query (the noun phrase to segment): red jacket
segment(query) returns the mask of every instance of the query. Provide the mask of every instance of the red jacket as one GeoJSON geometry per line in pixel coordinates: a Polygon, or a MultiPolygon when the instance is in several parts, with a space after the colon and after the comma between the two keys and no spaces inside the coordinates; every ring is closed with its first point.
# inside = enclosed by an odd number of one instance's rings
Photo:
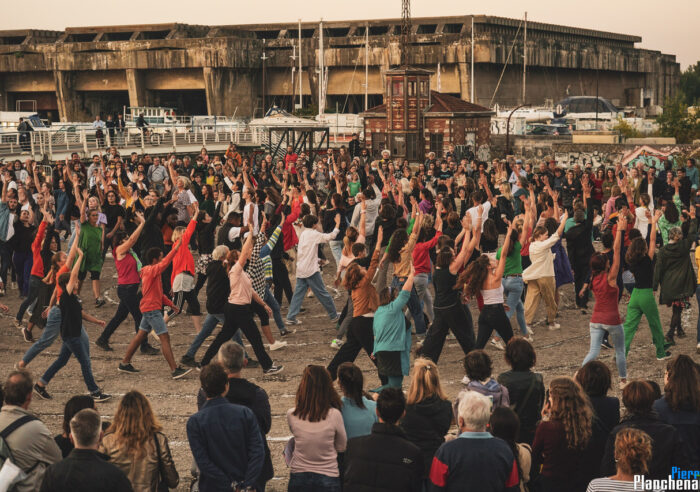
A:
{"type": "Polygon", "coordinates": [[[416,244],[412,253],[414,268],[415,266],[415,274],[430,273],[431,269],[429,251],[436,246],[439,238],[442,234],[442,232],[437,230],[435,235],[431,240],[416,244]]]}
{"type": "Polygon", "coordinates": [[[41,254],[42,246],[42,242],[45,236],[47,226],[47,222],[42,220],[38,228],[36,236],[31,246],[33,262],[30,275],[42,278],[44,277],[44,269],[43,260],[41,254]]]}
{"type": "MultiPolygon", "coordinates": [[[[291,203],[291,213],[285,220],[282,227],[283,241],[283,245],[284,251],[287,251],[298,244],[298,238],[296,233],[292,224],[296,221],[300,214],[301,206],[301,201],[298,200],[291,203]]],[[[279,215],[282,211],[280,205],[276,212],[279,215]]]]}
{"type": "Polygon", "coordinates": [[[173,260],[173,266],[171,278],[171,286],[174,282],[175,278],[178,274],[186,271],[190,273],[194,276],[195,272],[194,260],[192,254],[189,249],[189,243],[197,225],[196,218],[193,218],[190,222],[181,238],[181,244],[173,260]]]}
{"type": "Polygon", "coordinates": [[[158,310],[161,310],[163,305],[174,307],[172,303],[163,293],[163,288],[161,279],[161,275],[175,255],[183,248],[188,249],[187,244],[182,243],[178,250],[171,250],[165,258],[155,265],[144,266],[140,272],[142,283],[142,299],[140,303],[140,309],[142,313],[158,310]]]}

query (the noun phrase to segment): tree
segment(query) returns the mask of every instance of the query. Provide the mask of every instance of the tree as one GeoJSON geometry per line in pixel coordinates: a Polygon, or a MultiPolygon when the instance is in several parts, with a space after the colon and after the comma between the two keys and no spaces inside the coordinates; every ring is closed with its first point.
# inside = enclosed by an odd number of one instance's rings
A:
{"type": "Polygon", "coordinates": [[[684,101],[683,95],[679,94],[675,98],[671,99],[664,105],[663,112],[657,119],[663,136],[676,138],[677,143],[690,143],[696,139],[700,139],[700,116],[699,112],[694,110],[688,111],[688,106],[684,101]]]}
{"type": "Polygon", "coordinates": [[[693,65],[689,66],[687,70],[681,73],[679,89],[684,98],[684,102],[689,106],[700,105],[700,61],[693,65]]]}

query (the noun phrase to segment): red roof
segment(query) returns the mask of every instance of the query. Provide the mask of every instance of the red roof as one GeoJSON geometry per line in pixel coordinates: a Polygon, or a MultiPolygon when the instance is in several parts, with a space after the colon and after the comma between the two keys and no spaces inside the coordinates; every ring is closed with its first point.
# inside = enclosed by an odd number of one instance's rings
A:
{"type": "Polygon", "coordinates": [[[492,111],[488,108],[477,105],[463,100],[453,96],[435,91],[431,91],[431,99],[432,105],[427,109],[426,113],[472,113],[476,112],[480,113],[492,111]]]}
{"type": "MultiPolygon", "coordinates": [[[[431,91],[431,106],[426,110],[425,114],[438,113],[483,113],[492,114],[493,112],[488,108],[468,102],[453,96],[435,91],[431,91]]],[[[362,114],[386,114],[387,110],[385,103],[365,110],[362,114]]]]}

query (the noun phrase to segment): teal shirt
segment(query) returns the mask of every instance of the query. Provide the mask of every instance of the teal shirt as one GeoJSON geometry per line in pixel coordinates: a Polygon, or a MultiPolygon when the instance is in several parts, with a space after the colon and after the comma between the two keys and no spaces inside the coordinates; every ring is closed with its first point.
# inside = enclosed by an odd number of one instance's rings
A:
{"type": "Polygon", "coordinates": [[[383,306],[379,306],[375,313],[373,322],[374,340],[374,353],[386,351],[395,352],[401,352],[401,360],[402,372],[405,376],[409,374],[410,366],[409,356],[411,347],[411,339],[410,332],[406,327],[405,318],[403,314],[403,309],[407,303],[410,297],[410,291],[401,290],[396,298],[390,303],[383,306]]]}
{"type": "Polygon", "coordinates": [[[374,423],[378,422],[378,418],[376,412],[376,402],[363,397],[362,400],[365,408],[359,408],[354,401],[346,397],[342,397],[342,406],[341,411],[348,440],[355,437],[359,437],[371,434],[371,430],[374,423]]]}

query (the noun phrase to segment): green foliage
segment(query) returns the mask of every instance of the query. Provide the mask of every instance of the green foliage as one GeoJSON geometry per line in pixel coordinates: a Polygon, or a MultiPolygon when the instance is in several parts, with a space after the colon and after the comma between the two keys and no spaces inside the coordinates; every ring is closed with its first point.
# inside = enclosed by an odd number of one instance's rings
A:
{"type": "Polygon", "coordinates": [[[616,131],[625,139],[630,138],[636,138],[641,136],[641,133],[635,128],[627,122],[620,116],[616,119],[618,120],[617,124],[612,129],[616,131]]]}
{"type": "Polygon", "coordinates": [[[657,118],[662,135],[668,137],[675,137],[678,143],[692,143],[693,140],[700,139],[700,115],[698,111],[688,111],[688,106],[684,101],[683,95],[679,95],[664,104],[663,114],[657,118]]]}
{"type": "Polygon", "coordinates": [[[681,73],[680,80],[680,91],[683,95],[684,101],[688,106],[700,105],[700,61],[695,64],[696,65],[689,66],[687,70],[681,73]]]}

